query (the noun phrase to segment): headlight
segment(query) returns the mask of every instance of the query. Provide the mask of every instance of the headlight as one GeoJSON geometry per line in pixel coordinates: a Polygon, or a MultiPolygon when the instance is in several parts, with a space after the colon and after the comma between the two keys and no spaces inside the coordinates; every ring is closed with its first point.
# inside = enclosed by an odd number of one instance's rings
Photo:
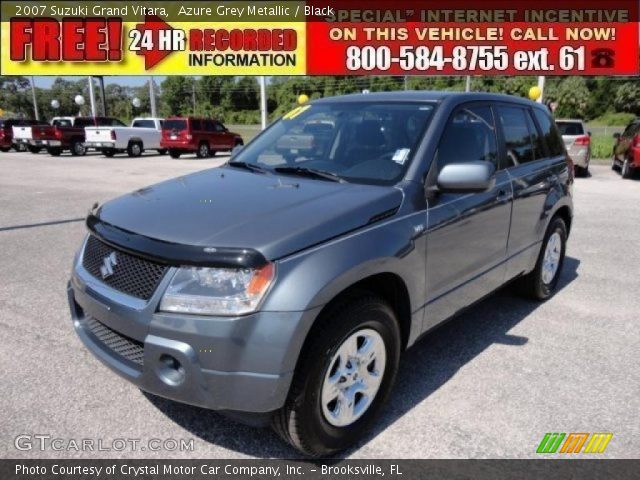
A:
{"type": "Polygon", "coordinates": [[[243,269],[182,267],[176,272],[161,301],[160,306],[160,311],[210,315],[239,315],[254,312],[271,284],[275,274],[274,264],[269,263],[260,269],[243,269]]]}

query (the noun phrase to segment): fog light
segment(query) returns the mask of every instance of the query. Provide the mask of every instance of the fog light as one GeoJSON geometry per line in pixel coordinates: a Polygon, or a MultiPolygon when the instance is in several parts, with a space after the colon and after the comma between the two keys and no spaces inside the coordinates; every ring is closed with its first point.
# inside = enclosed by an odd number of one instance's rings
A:
{"type": "Polygon", "coordinates": [[[167,354],[164,354],[160,356],[157,372],[162,381],[171,386],[176,386],[182,383],[186,375],[184,367],[181,364],[175,357],[167,354]]]}

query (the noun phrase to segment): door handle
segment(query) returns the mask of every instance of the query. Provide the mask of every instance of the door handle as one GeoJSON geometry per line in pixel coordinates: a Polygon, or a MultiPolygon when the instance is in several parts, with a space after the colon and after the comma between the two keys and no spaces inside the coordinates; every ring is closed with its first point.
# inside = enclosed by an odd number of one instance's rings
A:
{"type": "Polygon", "coordinates": [[[511,198],[511,192],[507,190],[500,190],[497,195],[496,197],[496,201],[501,202],[505,202],[510,200],[511,198]]]}

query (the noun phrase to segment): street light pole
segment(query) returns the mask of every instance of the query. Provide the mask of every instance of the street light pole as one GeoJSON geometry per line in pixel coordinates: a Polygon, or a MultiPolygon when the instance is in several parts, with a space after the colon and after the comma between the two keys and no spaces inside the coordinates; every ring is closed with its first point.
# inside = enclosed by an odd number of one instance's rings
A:
{"type": "Polygon", "coordinates": [[[266,85],[266,80],[265,76],[259,76],[260,88],[260,97],[261,119],[261,125],[263,130],[267,127],[267,108],[266,85]]]}
{"type": "Polygon", "coordinates": [[[40,120],[39,116],[39,112],[37,104],[37,101],[35,87],[34,81],[35,83],[35,77],[31,75],[31,84],[32,96],[35,119],[36,120],[40,120]]]}
{"type": "Polygon", "coordinates": [[[92,116],[95,117],[97,116],[96,111],[95,101],[94,94],[93,78],[94,77],[90,76],[88,77],[89,87],[90,104],[91,108],[92,116]]]}
{"type": "Polygon", "coordinates": [[[538,87],[540,90],[540,95],[538,99],[537,100],[538,103],[543,103],[544,92],[545,82],[545,76],[539,76],[538,79],[538,87]]]}

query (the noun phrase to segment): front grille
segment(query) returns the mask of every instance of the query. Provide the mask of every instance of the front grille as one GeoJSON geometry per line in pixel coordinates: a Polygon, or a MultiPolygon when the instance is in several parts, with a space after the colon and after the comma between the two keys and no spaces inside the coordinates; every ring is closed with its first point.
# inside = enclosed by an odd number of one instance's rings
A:
{"type": "Polygon", "coordinates": [[[143,366],[144,362],[144,350],[143,343],[125,336],[111,329],[94,318],[89,316],[86,319],[86,323],[89,330],[100,342],[112,351],[125,359],[138,365],[143,366]]]}
{"type": "Polygon", "coordinates": [[[83,266],[94,277],[109,286],[123,293],[145,300],[150,299],[169,267],[143,259],[113,248],[91,235],[87,241],[83,256],[83,266]],[[102,274],[106,266],[110,267],[112,273],[106,276],[102,274]],[[115,258],[111,255],[115,252],[115,258]]]}

